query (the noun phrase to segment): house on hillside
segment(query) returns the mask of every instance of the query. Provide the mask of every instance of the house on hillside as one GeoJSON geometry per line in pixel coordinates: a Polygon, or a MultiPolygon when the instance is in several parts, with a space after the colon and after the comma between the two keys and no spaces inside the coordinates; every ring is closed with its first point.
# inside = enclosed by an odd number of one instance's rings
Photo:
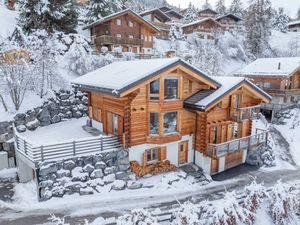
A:
{"type": "Polygon", "coordinates": [[[180,22],[184,17],[183,15],[175,10],[170,8],[166,6],[159,8],[160,10],[170,17],[173,21],[178,22],[180,22]]]}
{"type": "Polygon", "coordinates": [[[239,17],[233,14],[229,13],[228,14],[220,16],[215,19],[215,20],[224,26],[227,31],[235,30],[240,31],[244,30],[243,29],[242,18],[239,17]]]}
{"type": "Polygon", "coordinates": [[[90,29],[90,31],[92,42],[99,51],[103,47],[107,47],[111,51],[115,48],[121,47],[123,52],[129,52],[145,54],[153,54],[153,37],[159,30],[154,26],[150,23],[145,20],[139,15],[129,9],[124,10],[103,18],[98,21],[92,23],[85,27],[85,29],[90,29]]]}
{"type": "Polygon", "coordinates": [[[153,9],[151,10],[150,10],[140,13],[140,16],[144,18],[143,19],[147,21],[157,28],[160,31],[154,36],[161,39],[169,39],[170,27],[172,26],[168,23],[172,21],[172,19],[167,15],[159,9],[153,9]]]}
{"type": "Polygon", "coordinates": [[[213,18],[217,17],[218,13],[212,9],[210,8],[206,8],[208,9],[204,9],[200,10],[198,14],[200,19],[209,18],[213,18]]]}
{"type": "Polygon", "coordinates": [[[204,18],[206,19],[201,19],[184,25],[182,26],[182,30],[184,34],[190,34],[194,33],[198,34],[199,38],[204,39],[214,39],[214,36],[216,32],[218,32],[223,31],[223,27],[220,23],[216,21],[212,18],[204,18]]]}
{"type": "Polygon", "coordinates": [[[271,101],[271,97],[262,90],[243,77],[210,77],[200,70],[177,58],[170,58],[166,59],[159,59],[116,62],[87,74],[74,80],[73,86],[87,92],[89,100],[89,114],[91,125],[108,135],[113,135],[121,137],[123,146],[128,149],[130,161],[135,161],[146,167],[161,161],[168,160],[177,167],[189,163],[194,163],[201,167],[209,174],[215,174],[245,162],[247,151],[260,145],[264,145],[266,141],[266,132],[258,132],[252,131],[252,116],[259,108],[259,103],[271,101]]]}
{"type": "Polygon", "coordinates": [[[300,100],[300,57],[288,57],[284,58],[261,58],[256,60],[234,74],[236,76],[241,76],[246,77],[252,79],[255,84],[260,87],[268,93],[273,97],[272,104],[267,104],[265,108],[271,110],[275,107],[282,105],[291,104],[295,103],[300,100]]]}
{"type": "Polygon", "coordinates": [[[300,32],[300,20],[296,20],[298,21],[293,21],[288,24],[288,28],[290,32],[300,32]]]}

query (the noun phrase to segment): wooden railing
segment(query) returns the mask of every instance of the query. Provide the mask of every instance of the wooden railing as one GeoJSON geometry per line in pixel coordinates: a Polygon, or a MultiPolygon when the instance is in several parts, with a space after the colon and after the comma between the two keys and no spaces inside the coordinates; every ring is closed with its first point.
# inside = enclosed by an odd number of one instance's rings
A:
{"type": "Polygon", "coordinates": [[[208,156],[212,157],[217,158],[227,155],[228,153],[232,153],[241,150],[251,150],[251,148],[255,147],[261,144],[265,144],[267,143],[268,133],[267,131],[263,131],[263,132],[253,135],[233,140],[219,144],[208,144],[208,149],[207,147],[208,156]]]}
{"type": "Polygon", "coordinates": [[[102,152],[107,152],[117,150],[123,147],[121,143],[123,137],[115,136],[101,136],[82,139],[75,140],[64,142],[60,142],[53,144],[49,144],[41,145],[37,146],[32,143],[26,138],[22,136],[15,130],[15,144],[17,151],[31,161],[35,163],[39,162],[57,160],[78,156],[101,153],[102,152]]]}
{"type": "Polygon", "coordinates": [[[100,44],[98,45],[107,44],[112,44],[129,45],[135,45],[139,46],[143,45],[143,41],[144,42],[142,39],[134,38],[120,38],[108,35],[104,35],[100,36],[93,36],[92,39],[95,44],[100,44]]]}
{"type": "Polygon", "coordinates": [[[234,120],[235,121],[239,122],[246,119],[250,119],[254,117],[253,116],[258,114],[260,111],[260,105],[256,105],[256,106],[245,107],[236,109],[237,108],[230,109],[230,119],[234,120]]]}
{"type": "Polygon", "coordinates": [[[263,88],[263,90],[270,94],[279,95],[299,95],[300,93],[300,88],[284,89],[277,89],[267,88],[263,88]]]}

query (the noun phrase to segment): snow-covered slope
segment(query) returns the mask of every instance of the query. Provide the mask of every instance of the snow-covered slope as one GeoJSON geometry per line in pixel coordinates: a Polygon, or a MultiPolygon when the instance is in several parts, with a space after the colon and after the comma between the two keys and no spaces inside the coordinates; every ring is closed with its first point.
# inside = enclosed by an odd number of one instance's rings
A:
{"type": "Polygon", "coordinates": [[[0,2],[0,39],[8,37],[14,30],[17,23],[17,19],[19,14],[17,11],[13,11],[6,8],[7,7],[0,2]]]}
{"type": "Polygon", "coordinates": [[[287,54],[293,50],[293,43],[297,41],[298,41],[300,45],[300,34],[296,32],[290,32],[284,33],[273,29],[270,41],[271,48],[278,52],[279,52],[286,55],[287,54]]]}

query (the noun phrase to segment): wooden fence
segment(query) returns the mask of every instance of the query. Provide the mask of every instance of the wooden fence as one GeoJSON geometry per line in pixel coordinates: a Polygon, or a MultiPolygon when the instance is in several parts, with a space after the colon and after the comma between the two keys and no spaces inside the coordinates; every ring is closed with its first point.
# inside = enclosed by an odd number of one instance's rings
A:
{"type": "Polygon", "coordinates": [[[99,153],[103,152],[107,152],[117,150],[122,147],[120,137],[116,136],[101,136],[63,142],[52,144],[48,144],[37,146],[32,143],[27,139],[15,131],[15,144],[17,151],[31,161],[36,163],[37,162],[50,161],[73,157],[99,153]]]}

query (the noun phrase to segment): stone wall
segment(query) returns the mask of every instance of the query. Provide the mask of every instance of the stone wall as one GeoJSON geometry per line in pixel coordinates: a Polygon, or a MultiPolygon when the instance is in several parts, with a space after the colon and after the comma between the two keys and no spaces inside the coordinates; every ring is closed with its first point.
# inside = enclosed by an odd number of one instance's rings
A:
{"type": "Polygon", "coordinates": [[[61,90],[55,93],[55,98],[50,98],[44,102],[42,106],[37,107],[24,113],[17,113],[12,121],[8,121],[0,122],[0,151],[4,151],[8,152],[8,156],[11,160],[15,158],[15,153],[13,137],[13,131],[12,124],[14,123],[19,133],[20,132],[25,132],[27,129],[32,131],[36,129],[40,126],[48,126],[48,125],[60,122],[64,119],[79,118],[87,115],[88,106],[88,99],[86,95],[80,91],[71,91],[61,90]]]}
{"type": "Polygon", "coordinates": [[[103,153],[91,156],[81,157],[76,157],[60,161],[52,162],[44,162],[39,165],[37,170],[39,197],[41,201],[47,200],[53,197],[62,197],[67,194],[72,194],[77,193],[81,195],[87,195],[97,193],[102,186],[106,185],[110,185],[112,190],[135,189],[141,188],[143,185],[135,181],[135,176],[131,173],[128,155],[128,151],[124,150],[119,150],[106,153],[103,153]]]}

